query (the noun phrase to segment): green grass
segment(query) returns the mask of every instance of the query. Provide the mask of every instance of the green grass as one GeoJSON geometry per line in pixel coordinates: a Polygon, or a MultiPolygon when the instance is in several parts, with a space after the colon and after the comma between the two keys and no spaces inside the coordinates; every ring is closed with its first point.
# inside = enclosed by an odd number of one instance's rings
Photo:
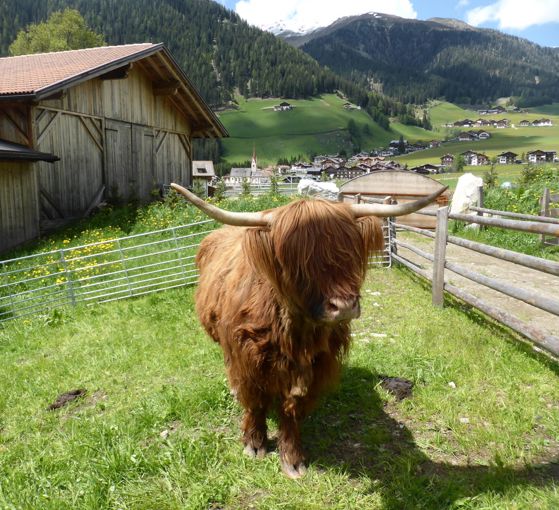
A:
{"type": "Polygon", "coordinates": [[[220,119],[230,133],[230,138],[223,139],[224,159],[228,162],[240,162],[249,160],[255,147],[260,165],[276,164],[280,157],[290,158],[299,156],[308,157],[312,153],[322,154],[337,153],[342,149],[351,150],[350,138],[347,129],[348,121],[352,118],[360,129],[368,125],[371,134],[363,142],[363,150],[386,145],[396,135],[379,127],[365,111],[357,110],[348,111],[343,108],[344,101],[335,95],[328,94],[320,97],[307,100],[288,100],[294,107],[293,111],[273,112],[273,106],[279,103],[281,99],[239,99],[239,109],[219,113],[220,119]]]}
{"type": "Polygon", "coordinates": [[[354,323],[354,344],[338,391],[324,399],[317,411],[304,424],[303,435],[310,459],[309,474],[298,483],[282,476],[275,451],[259,462],[244,457],[239,439],[240,408],[228,395],[220,349],[205,336],[193,312],[193,288],[95,307],[66,310],[40,318],[11,322],[0,333],[0,508],[45,509],[349,509],[507,509],[558,508],[559,498],[556,486],[559,419],[558,367],[527,350],[508,333],[451,305],[442,310],[431,307],[429,291],[399,270],[373,269],[363,290],[363,317],[354,323]],[[379,387],[379,374],[404,377],[416,382],[413,398],[398,402],[379,387]],[[58,394],[76,388],[86,388],[87,398],[56,411],[45,410],[58,394]]]}

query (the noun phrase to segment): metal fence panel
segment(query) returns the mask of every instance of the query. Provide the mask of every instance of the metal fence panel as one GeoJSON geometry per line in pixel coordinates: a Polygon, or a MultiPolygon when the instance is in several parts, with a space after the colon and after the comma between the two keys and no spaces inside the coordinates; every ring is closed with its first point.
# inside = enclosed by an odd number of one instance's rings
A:
{"type": "MultiPolygon", "coordinates": [[[[89,305],[125,299],[198,283],[198,273],[194,261],[196,252],[203,238],[214,229],[215,223],[211,220],[110,240],[36,254],[0,262],[0,323],[13,319],[44,312],[50,309],[83,303],[89,305]]],[[[383,251],[370,257],[369,266],[391,267],[391,253],[392,231],[386,221],[383,227],[385,245],[383,251]]]]}
{"type": "Polygon", "coordinates": [[[195,254],[202,239],[213,230],[214,221],[208,220],[202,222],[74,247],[57,250],[0,262],[0,322],[43,312],[51,308],[82,303],[91,304],[112,301],[197,283],[198,275],[194,262],[195,254]]]}

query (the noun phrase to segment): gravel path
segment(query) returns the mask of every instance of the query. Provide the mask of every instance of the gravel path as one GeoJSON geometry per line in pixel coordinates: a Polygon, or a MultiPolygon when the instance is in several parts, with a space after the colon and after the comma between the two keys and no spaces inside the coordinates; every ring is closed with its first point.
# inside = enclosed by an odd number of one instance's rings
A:
{"type": "MultiPolygon", "coordinates": [[[[451,261],[489,277],[495,278],[514,286],[535,291],[541,295],[559,301],[559,277],[528,268],[469,250],[452,244],[447,244],[447,260],[451,261]]],[[[559,317],[466,279],[446,269],[445,276],[447,281],[494,306],[508,312],[524,321],[547,331],[551,334],[559,336],[559,317]]],[[[433,241],[413,234],[398,232],[399,237],[429,253],[433,253],[433,241]]],[[[432,271],[432,263],[424,259],[404,248],[399,248],[399,254],[429,271],[432,271]]]]}

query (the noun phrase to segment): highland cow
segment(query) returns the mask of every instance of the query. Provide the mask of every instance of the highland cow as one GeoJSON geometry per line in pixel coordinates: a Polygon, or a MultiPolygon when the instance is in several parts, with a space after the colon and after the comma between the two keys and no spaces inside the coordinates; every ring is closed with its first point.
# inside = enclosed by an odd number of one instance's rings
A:
{"type": "Polygon", "coordinates": [[[173,188],[214,219],[228,225],[208,235],[201,244],[196,260],[200,273],[199,286],[196,293],[196,311],[206,331],[222,347],[230,389],[244,409],[242,432],[246,453],[254,457],[264,457],[267,445],[266,415],[274,405],[279,419],[278,446],[282,470],[290,477],[299,478],[306,470],[299,428],[301,420],[312,410],[320,396],[337,382],[343,357],[350,345],[350,320],[360,315],[360,289],[366,273],[369,255],[383,248],[382,224],[379,217],[398,216],[416,211],[436,199],[446,188],[414,202],[400,205],[334,203],[323,200],[299,200],[273,210],[256,213],[232,213],[208,204],[180,186],[172,184],[173,188]]]}

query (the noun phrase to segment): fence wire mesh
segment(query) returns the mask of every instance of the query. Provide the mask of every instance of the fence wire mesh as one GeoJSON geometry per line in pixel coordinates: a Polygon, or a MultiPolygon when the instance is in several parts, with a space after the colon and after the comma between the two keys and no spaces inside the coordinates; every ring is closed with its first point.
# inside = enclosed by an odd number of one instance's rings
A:
{"type": "MultiPolygon", "coordinates": [[[[195,285],[198,280],[198,272],[195,266],[195,255],[201,240],[217,226],[212,220],[201,222],[110,240],[7,260],[0,261],[0,323],[15,319],[45,312],[52,309],[70,305],[104,303],[153,293],[188,285],[195,285]]],[[[384,251],[370,257],[369,266],[391,267],[391,229],[386,222],[383,228],[385,243],[384,251]]]]}

